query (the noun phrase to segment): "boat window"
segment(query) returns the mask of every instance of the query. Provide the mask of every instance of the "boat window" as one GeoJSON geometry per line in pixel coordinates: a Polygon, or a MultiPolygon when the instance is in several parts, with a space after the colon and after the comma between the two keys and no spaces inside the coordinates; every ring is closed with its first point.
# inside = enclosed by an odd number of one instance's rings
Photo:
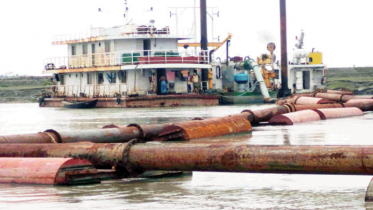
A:
{"type": "Polygon", "coordinates": [[[77,46],[73,45],[71,47],[71,53],[72,57],[74,55],[76,55],[76,47],[77,46]]]}
{"type": "Polygon", "coordinates": [[[88,54],[88,50],[87,47],[88,49],[87,44],[83,44],[82,46],[83,50],[82,50],[84,55],[88,54]]]}
{"type": "Polygon", "coordinates": [[[116,73],[114,72],[108,72],[110,73],[106,73],[106,77],[107,77],[109,83],[116,83],[116,73]]]}
{"type": "Polygon", "coordinates": [[[126,78],[127,74],[126,76],[126,71],[119,71],[118,74],[118,76],[120,83],[126,83],[126,78]]]}
{"type": "Polygon", "coordinates": [[[110,52],[110,42],[105,42],[105,52],[110,52]]]}
{"type": "Polygon", "coordinates": [[[98,84],[103,84],[104,82],[104,80],[103,73],[98,73],[98,84]]]}
{"type": "Polygon", "coordinates": [[[59,75],[60,81],[60,85],[65,85],[64,79],[64,75],[62,74],[59,75]]]}
{"type": "Polygon", "coordinates": [[[93,84],[93,81],[92,74],[87,74],[87,84],[93,84]]]}

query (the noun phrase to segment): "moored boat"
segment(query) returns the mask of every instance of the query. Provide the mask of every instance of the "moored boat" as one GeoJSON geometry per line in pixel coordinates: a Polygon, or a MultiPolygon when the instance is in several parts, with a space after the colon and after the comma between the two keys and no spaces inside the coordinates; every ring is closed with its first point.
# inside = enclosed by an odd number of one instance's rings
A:
{"type": "Polygon", "coordinates": [[[83,102],[79,102],[79,101],[74,102],[62,101],[63,107],[76,109],[89,108],[95,108],[98,101],[98,99],[95,100],[83,102]]]}

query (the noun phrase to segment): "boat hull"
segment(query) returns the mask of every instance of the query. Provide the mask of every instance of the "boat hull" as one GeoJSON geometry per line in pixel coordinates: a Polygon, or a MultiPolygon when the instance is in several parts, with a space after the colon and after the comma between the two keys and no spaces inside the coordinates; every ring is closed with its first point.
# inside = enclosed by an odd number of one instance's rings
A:
{"type": "MultiPolygon", "coordinates": [[[[129,108],[152,107],[164,107],[187,106],[212,106],[219,105],[220,96],[216,95],[200,95],[186,94],[184,95],[153,95],[133,97],[124,97],[119,99],[114,97],[110,98],[93,98],[97,100],[96,108],[129,108]]],[[[63,104],[61,102],[65,98],[45,98],[39,107],[63,107],[63,104]]],[[[66,98],[67,101],[77,100],[82,101],[92,101],[92,98],[66,98]]]]}
{"type": "Polygon", "coordinates": [[[70,102],[63,101],[60,103],[64,106],[63,107],[67,108],[78,109],[91,108],[95,108],[98,101],[98,99],[91,101],[83,101],[70,103],[70,102]]]}

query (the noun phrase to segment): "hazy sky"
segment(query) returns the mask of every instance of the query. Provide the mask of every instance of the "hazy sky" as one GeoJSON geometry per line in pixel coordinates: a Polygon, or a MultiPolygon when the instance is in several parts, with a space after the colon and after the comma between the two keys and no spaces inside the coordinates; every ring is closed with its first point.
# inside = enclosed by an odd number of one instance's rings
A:
{"type": "MultiPolygon", "coordinates": [[[[124,24],[123,12],[125,0],[0,0],[0,23],[1,29],[0,36],[1,44],[0,58],[1,64],[0,73],[13,72],[20,74],[40,75],[43,69],[43,59],[49,57],[67,56],[67,46],[51,46],[54,35],[75,33],[88,31],[90,27],[107,27],[124,24]],[[99,13],[97,8],[101,8],[103,12],[99,13]]],[[[323,52],[323,61],[330,67],[373,66],[372,52],[373,44],[372,40],[373,0],[287,0],[287,26],[288,48],[289,54],[295,46],[295,36],[299,35],[302,29],[305,33],[305,43],[304,48],[310,51],[313,47],[317,51],[323,52]]],[[[207,7],[218,7],[220,18],[214,17],[214,36],[223,39],[229,33],[233,33],[230,50],[230,57],[237,55],[255,57],[261,53],[266,52],[266,42],[265,37],[272,36],[277,46],[275,53],[280,60],[280,35],[279,0],[207,0],[207,7]]],[[[169,11],[175,12],[169,7],[190,7],[194,6],[194,0],[128,0],[129,16],[136,23],[147,24],[150,19],[155,19],[157,26],[169,26],[175,29],[175,17],[170,18],[169,11]],[[152,12],[147,12],[151,7],[155,8],[152,12]]],[[[193,21],[193,10],[187,9],[181,14],[182,10],[179,10],[179,29],[191,29],[193,21]]],[[[224,50],[216,51],[216,56],[225,56],[224,50]]],[[[208,28],[209,40],[211,42],[211,28],[208,28]]],[[[199,25],[199,10],[197,10],[197,21],[199,25]]],[[[207,25],[211,27],[210,17],[207,25]]]]}

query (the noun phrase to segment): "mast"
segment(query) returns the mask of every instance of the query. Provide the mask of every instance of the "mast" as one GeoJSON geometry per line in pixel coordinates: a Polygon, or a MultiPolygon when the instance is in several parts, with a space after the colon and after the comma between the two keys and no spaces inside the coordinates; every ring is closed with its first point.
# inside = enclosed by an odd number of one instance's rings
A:
{"type": "Polygon", "coordinates": [[[124,0],[124,6],[125,4],[124,9],[125,9],[124,12],[125,24],[128,24],[128,13],[127,0],[124,0]]]}

